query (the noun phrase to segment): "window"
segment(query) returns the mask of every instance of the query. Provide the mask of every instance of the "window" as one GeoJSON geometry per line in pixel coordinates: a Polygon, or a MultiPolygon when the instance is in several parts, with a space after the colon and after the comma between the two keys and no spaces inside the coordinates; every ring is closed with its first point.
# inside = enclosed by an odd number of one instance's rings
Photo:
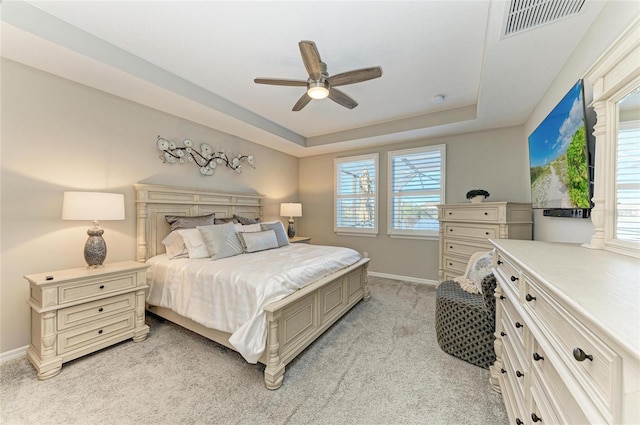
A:
{"type": "Polygon", "coordinates": [[[378,153],[360,156],[335,159],[335,182],[336,186],[335,193],[335,224],[334,229],[337,233],[352,234],[377,235],[378,231],[378,219],[377,215],[378,201],[378,153]]]}
{"type": "Polygon", "coordinates": [[[388,232],[391,236],[414,237],[437,237],[439,228],[437,205],[444,202],[445,152],[445,145],[439,145],[413,149],[389,152],[389,191],[388,232]]]}
{"type": "Polygon", "coordinates": [[[620,123],[617,142],[615,187],[616,191],[615,238],[624,241],[633,241],[640,242],[640,121],[625,121],[620,123]]]}

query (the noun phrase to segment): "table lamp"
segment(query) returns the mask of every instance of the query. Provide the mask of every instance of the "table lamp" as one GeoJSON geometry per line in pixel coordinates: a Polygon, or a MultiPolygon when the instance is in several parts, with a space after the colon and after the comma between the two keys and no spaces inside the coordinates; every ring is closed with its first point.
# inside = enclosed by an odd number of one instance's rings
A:
{"type": "Polygon", "coordinates": [[[62,220],[92,220],[94,226],[87,231],[89,237],[85,245],[84,252],[84,257],[89,267],[100,267],[106,258],[107,250],[106,244],[102,236],[104,231],[99,225],[99,220],[125,220],[124,205],[124,195],[115,193],[85,192],[64,192],[62,216],[62,220]]]}
{"type": "Polygon", "coordinates": [[[294,221],[293,217],[302,217],[302,203],[281,203],[280,208],[280,216],[289,216],[288,235],[289,238],[293,238],[295,235],[295,228],[294,221]]]}

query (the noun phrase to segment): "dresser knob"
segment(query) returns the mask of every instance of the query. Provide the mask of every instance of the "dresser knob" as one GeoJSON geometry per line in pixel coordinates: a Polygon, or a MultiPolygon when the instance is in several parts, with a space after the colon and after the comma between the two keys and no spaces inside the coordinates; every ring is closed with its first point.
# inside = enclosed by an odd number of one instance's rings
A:
{"type": "Polygon", "coordinates": [[[104,285],[100,285],[99,289],[104,289],[105,286],[104,285]]]}
{"type": "Polygon", "coordinates": [[[504,369],[502,369],[500,371],[502,374],[506,374],[508,372],[504,369]]]}
{"type": "Polygon", "coordinates": [[[518,418],[516,418],[516,424],[519,425],[523,425],[524,423],[523,421],[518,418]]]}
{"type": "Polygon", "coordinates": [[[516,372],[516,376],[519,377],[519,378],[524,376],[524,373],[521,372],[517,370],[516,372]]]}
{"type": "Polygon", "coordinates": [[[526,301],[530,302],[537,299],[533,296],[529,294],[528,293],[525,297],[526,301]]]}
{"type": "Polygon", "coordinates": [[[484,215],[487,216],[488,214],[488,212],[484,212],[484,215]]]}
{"type": "Polygon", "coordinates": [[[485,235],[489,235],[490,233],[489,232],[485,232],[485,235]]]}
{"type": "Polygon", "coordinates": [[[500,260],[498,260],[497,263],[499,265],[500,265],[504,263],[500,260]]]}
{"type": "Polygon", "coordinates": [[[449,249],[453,249],[453,246],[449,246],[449,249]]]}
{"type": "Polygon", "coordinates": [[[511,281],[514,282],[518,280],[519,280],[519,278],[515,276],[512,275],[510,278],[511,281]]]}
{"type": "Polygon", "coordinates": [[[501,337],[505,337],[507,334],[505,332],[501,331],[500,334],[501,337]]]}
{"type": "Polygon", "coordinates": [[[449,266],[452,266],[452,263],[449,263],[449,266]]]}
{"type": "Polygon", "coordinates": [[[531,416],[532,421],[535,422],[542,422],[542,419],[539,417],[534,413],[532,413],[531,416]]]}
{"type": "Polygon", "coordinates": [[[452,212],[448,212],[448,215],[452,215],[452,212]]]}
{"type": "Polygon", "coordinates": [[[102,307],[98,309],[98,312],[103,312],[103,308],[102,307]]]}
{"type": "Polygon", "coordinates": [[[450,232],[453,232],[453,229],[449,229],[450,232]]]}
{"type": "Polygon", "coordinates": [[[101,328],[98,332],[98,334],[102,334],[103,332],[103,331],[101,328]]]}
{"type": "Polygon", "coordinates": [[[500,300],[504,300],[505,298],[505,296],[504,295],[500,295],[500,300]]]}
{"type": "Polygon", "coordinates": [[[544,360],[544,357],[539,355],[537,352],[534,352],[533,355],[533,359],[536,361],[544,360]]]}
{"type": "Polygon", "coordinates": [[[519,322],[515,322],[515,327],[518,328],[523,328],[523,324],[522,324],[519,322]]]}
{"type": "Polygon", "coordinates": [[[576,360],[580,362],[584,361],[586,359],[590,359],[588,360],[593,361],[593,356],[585,353],[583,350],[578,347],[577,347],[573,349],[573,355],[576,360]]]}

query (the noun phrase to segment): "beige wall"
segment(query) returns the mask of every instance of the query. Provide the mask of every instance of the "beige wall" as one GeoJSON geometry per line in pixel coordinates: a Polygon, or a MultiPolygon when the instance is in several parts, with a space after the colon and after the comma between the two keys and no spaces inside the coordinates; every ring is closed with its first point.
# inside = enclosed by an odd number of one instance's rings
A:
{"type": "Polygon", "coordinates": [[[362,252],[367,252],[372,259],[370,271],[386,274],[436,281],[438,277],[438,241],[391,238],[387,235],[387,151],[439,144],[446,144],[446,202],[467,202],[465,196],[469,189],[484,188],[491,193],[489,200],[498,201],[504,200],[520,202],[530,202],[530,195],[527,156],[522,126],[506,128],[385,146],[355,151],[309,157],[300,159],[300,199],[303,204],[303,217],[297,220],[297,234],[312,237],[314,243],[347,246],[362,252]],[[334,199],[334,158],[377,152],[380,154],[379,203],[379,233],[377,237],[352,236],[339,236],[334,233],[333,203],[334,199]]]}
{"type": "Polygon", "coordinates": [[[22,275],[84,266],[83,247],[90,223],[61,221],[62,192],[66,190],[92,190],[124,193],[126,206],[126,221],[102,222],[108,249],[107,262],[133,260],[135,256],[135,196],[132,184],[141,182],[216,189],[227,191],[257,192],[266,195],[265,218],[279,219],[279,204],[281,200],[293,201],[298,199],[298,159],[261,146],[54,76],[7,60],[2,60],[1,201],[0,354],[23,347],[29,343],[28,285],[22,275]],[[188,137],[195,142],[206,142],[215,147],[226,146],[232,153],[246,153],[256,155],[256,170],[246,167],[241,176],[230,170],[220,169],[211,177],[203,177],[194,165],[163,164],[158,158],[159,152],[155,145],[157,134],[178,141],[188,137]]]}

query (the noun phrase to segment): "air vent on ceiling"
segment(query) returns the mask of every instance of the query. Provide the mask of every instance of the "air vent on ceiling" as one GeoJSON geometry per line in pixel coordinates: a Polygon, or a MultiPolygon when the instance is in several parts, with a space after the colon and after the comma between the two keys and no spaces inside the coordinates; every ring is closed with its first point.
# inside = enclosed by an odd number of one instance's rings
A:
{"type": "Polygon", "coordinates": [[[578,13],[582,10],[585,0],[511,0],[506,17],[503,35],[508,36],[543,25],[547,24],[578,13]]]}

